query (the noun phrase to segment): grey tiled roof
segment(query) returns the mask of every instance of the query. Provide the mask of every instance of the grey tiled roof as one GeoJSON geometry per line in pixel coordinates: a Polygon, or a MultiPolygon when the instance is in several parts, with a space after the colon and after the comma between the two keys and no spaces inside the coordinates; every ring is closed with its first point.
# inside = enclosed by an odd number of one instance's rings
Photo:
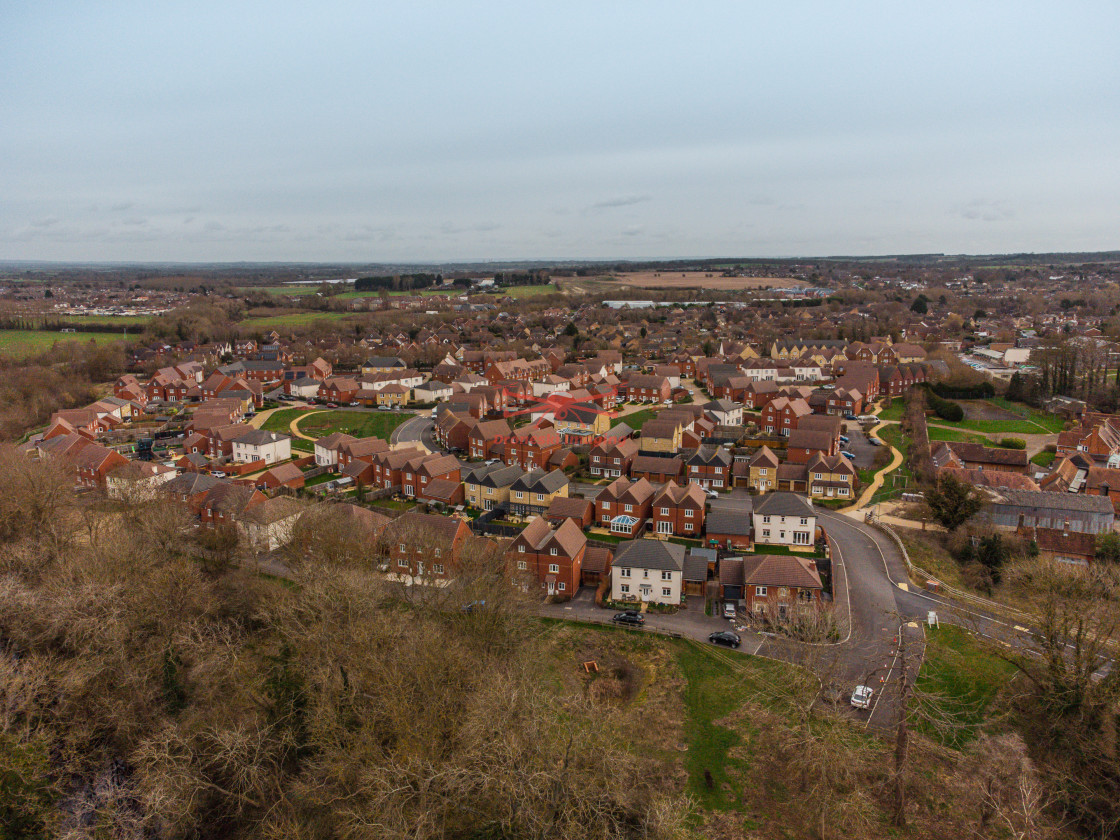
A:
{"type": "Polygon", "coordinates": [[[678,571],[683,571],[685,555],[685,546],[653,539],[639,539],[620,544],[615,556],[613,566],[620,567],[678,571]]]}
{"type": "Polygon", "coordinates": [[[765,496],[755,504],[755,513],[764,515],[791,516],[815,516],[815,512],[804,497],[791,493],[783,492],[774,492],[765,496]]]}

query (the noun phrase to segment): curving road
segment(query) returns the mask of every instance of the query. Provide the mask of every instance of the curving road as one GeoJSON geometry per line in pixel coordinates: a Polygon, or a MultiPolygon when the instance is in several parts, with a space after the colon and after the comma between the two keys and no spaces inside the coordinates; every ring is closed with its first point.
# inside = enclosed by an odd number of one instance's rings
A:
{"type": "Polygon", "coordinates": [[[434,421],[431,417],[418,415],[397,426],[390,435],[390,444],[394,446],[400,444],[418,444],[423,446],[430,452],[438,452],[440,448],[433,435],[434,421]]]}

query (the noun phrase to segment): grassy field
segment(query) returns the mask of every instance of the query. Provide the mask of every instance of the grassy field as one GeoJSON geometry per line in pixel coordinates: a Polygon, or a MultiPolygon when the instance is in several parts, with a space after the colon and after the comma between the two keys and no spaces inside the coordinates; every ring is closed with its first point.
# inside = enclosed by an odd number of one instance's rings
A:
{"type": "Polygon", "coordinates": [[[518,300],[527,299],[552,294],[562,294],[561,290],[554,285],[550,284],[544,285],[530,285],[505,287],[494,290],[493,294],[498,297],[511,297],[518,300]]]}
{"type": "Polygon", "coordinates": [[[929,441],[962,441],[978,443],[990,446],[993,442],[988,438],[982,435],[950,427],[927,424],[928,435],[929,441]]]}
{"type": "Polygon", "coordinates": [[[636,431],[640,431],[643,425],[658,414],[658,411],[651,409],[643,409],[618,418],[617,422],[621,422],[626,424],[636,431]]]}
{"type": "MultiPolygon", "coordinates": [[[[909,437],[904,437],[899,425],[888,425],[879,430],[876,434],[884,441],[900,451],[903,457],[901,465],[893,472],[897,475],[905,478],[908,485],[913,479],[907,462],[907,458],[911,442],[909,437]]],[[[888,473],[884,478],[883,489],[892,489],[892,484],[888,477],[892,474],[888,473]]]]}
{"type": "MultiPolygon", "coordinates": [[[[934,437],[933,430],[935,425],[950,429],[956,429],[985,434],[1043,434],[1060,432],[1064,426],[1063,418],[1000,398],[995,398],[985,401],[957,401],[968,411],[969,406],[975,405],[979,411],[986,405],[1014,413],[1019,419],[966,419],[958,423],[952,423],[933,416],[928,419],[931,440],[963,440],[968,438],[934,437]]],[[[901,420],[905,412],[905,400],[895,399],[890,407],[879,414],[881,420],[901,420]]]]}
{"type": "Polygon", "coordinates": [[[269,416],[262,426],[267,430],[288,433],[292,420],[307,415],[299,424],[299,429],[303,434],[319,439],[335,432],[342,432],[357,437],[376,437],[387,440],[394,429],[414,416],[406,413],[369,411],[282,409],[269,416]]]}
{"type": "Polygon", "coordinates": [[[60,319],[74,322],[78,324],[93,324],[126,327],[144,325],[152,321],[153,316],[148,315],[126,316],[98,315],[88,316],[66,315],[58,315],[60,319]]]}
{"type": "Polygon", "coordinates": [[[1044,451],[1040,451],[1033,456],[1030,460],[1033,463],[1041,467],[1050,467],[1053,462],[1057,457],[1055,452],[1044,451]]]}
{"type": "Polygon", "coordinates": [[[681,763],[687,775],[685,789],[703,811],[729,811],[743,808],[747,780],[758,771],[752,747],[758,729],[743,707],[760,702],[770,710],[784,715],[783,700],[775,697],[774,686],[790,684],[800,677],[790,666],[770,660],[721,651],[691,641],[661,637],[611,627],[575,624],[547,619],[542,622],[552,635],[551,644],[556,652],[551,677],[561,686],[583,681],[585,688],[611,674],[624,674],[623,694],[644,722],[641,738],[654,740],[642,746],[643,752],[659,751],[667,764],[681,763]],[[584,675],[580,662],[596,661],[600,669],[599,676],[584,675]],[[705,772],[711,773],[712,785],[705,782],[705,772]]]}
{"type": "Polygon", "coordinates": [[[904,399],[898,398],[894,398],[890,407],[883,410],[877,416],[882,420],[887,421],[901,421],[905,413],[906,403],[904,399]]]}
{"type": "Polygon", "coordinates": [[[57,331],[0,330],[0,355],[21,359],[48,351],[58,342],[72,342],[87,344],[91,341],[104,340],[115,340],[119,336],[96,333],[61,333],[57,331]]]}
{"type": "Polygon", "coordinates": [[[925,657],[916,685],[918,703],[920,711],[918,727],[933,739],[958,750],[977,736],[988,720],[987,712],[993,700],[1012,679],[1016,669],[963,629],[948,625],[928,631],[925,657]],[[940,731],[937,722],[951,720],[954,724],[951,728],[940,731]]]}
{"type": "Polygon", "coordinates": [[[1053,433],[1061,432],[1065,425],[1065,420],[1059,416],[1018,403],[1011,402],[1003,398],[993,398],[987,401],[993,405],[1014,413],[1025,419],[1045,427],[1049,431],[1053,433]]]}

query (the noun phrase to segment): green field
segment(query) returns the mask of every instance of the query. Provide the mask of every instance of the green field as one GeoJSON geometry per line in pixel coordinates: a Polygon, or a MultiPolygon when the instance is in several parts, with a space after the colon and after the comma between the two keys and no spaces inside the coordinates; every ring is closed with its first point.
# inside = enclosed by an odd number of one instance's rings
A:
{"type": "Polygon", "coordinates": [[[658,411],[653,409],[643,409],[621,417],[617,418],[616,423],[620,422],[625,424],[636,431],[640,431],[643,425],[658,414],[658,411]]]}
{"type": "Polygon", "coordinates": [[[931,442],[938,441],[961,441],[978,443],[990,446],[994,443],[988,438],[978,434],[950,427],[934,425],[927,423],[928,437],[931,442]]]}
{"type": "Polygon", "coordinates": [[[87,316],[59,315],[60,320],[71,321],[76,324],[89,324],[108,325],[124,327],[144,325],[152,321],[154,317],[149,315],[127,316],[117,316],[103,315],[87,316]]]}
{"type": "Polygon", "coordinates": [[[1053,462],[1057,457],[1055,452],[1041,451],[1031,457],[1030,462],[1042,467],[1050,467],[1053,462]]]}
{"type": "Polygon", "coordinates": [[[100,333],[61,333],[56,331],[34,330],[0,330],[0,354],[11,358],[22,359],[49,351],[58,342],[67,343],[72,342],[87,344],[92,341],[116,340],[118,336],[100,333]]]}
{"type": "Polygon", "coordinates": [[[1065,420],[1059,416],[1018,403],[1011,402],[1003,398],[992,398],[988,402],[995,406],[999,407],[1017,414],[1021,417],[1044,427],[1052,433],[1061,432],[1065,426],[1065,420]]]}
{"type": "Polygon", "coordinates": [[[503,287],[487,293],[500,297],[510,297],[518,300],[532,298],[552,294],[562,294],[561,290],[551,284],[544,285],[532,285],[503,287]]]}
{"type": "Polygon", "coordinates": [[[877,415],[881,420],[888,421],[901,421],[905,413],[906,407],[906,401],[901,398],[894,398],[889,408],[883,410],[877,415]]]}
{"type": "Polygon", "coordinates": [[[300,432],[314,438],[320,438],[336,432],[342,432],[357,437],[376,437],[388,440],[391,433],[395,428],[415,416],[407,413],[360,410],[328,410],[282,409],[269,416],[262,426],[265,430],[289,433],[291,421],[298,417],[309,415],[298,424],[300,432]]]}
{"type": "Polygon", "coordinates": [[[1014,666],[1000,658],[966,631],[955,626],[947,625],[928,632],[925,656],[916,685],[916,703],[918,707],[918,728],[934,739],[948,746],[959,749],[977,736],[985,724],[989,706],[1001,690],[1010,682],[1016,671],[1014,666]],[[946,729],[938,725],[950,720],[954,724],[946,729]]]}

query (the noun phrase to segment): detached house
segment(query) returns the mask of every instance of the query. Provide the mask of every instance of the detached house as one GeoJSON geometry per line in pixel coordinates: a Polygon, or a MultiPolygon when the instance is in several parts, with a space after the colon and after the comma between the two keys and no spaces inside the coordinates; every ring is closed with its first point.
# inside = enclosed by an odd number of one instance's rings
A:
{"type": "Polygon", "coordinates": [[[587,548],[586,536],[573,520],[567,519],[555,529],[550,528],[548,523],[543,517],[535,517],[512,542],[507,553],[518,576],[530,578],[549,596],[572,597],[578,590],[581,582],[583,561],[587,548]]]}
{"type": "Polygon", "coordinates": [[[291,456],[291,439],[286,435],[260,429],[253,430],[240,435],[232,441],[232,458],[237,463],[249,463],[260,461],[271,464],[289,460],[291,456]]]}
{"type": "Polygon", "coordinates": [[[624,477],[620,477],[603,489],[595,499],[596,519],[601,526],[608,528],[614,533],[633,537],[643,532],[649,519],[654,490],[650,482],[643,478],[632,482],[624,477]]]}
{"type": "Polygon", "coordinates": [[[674,543],[650,539],[640,539],[619,544],[611,568],[611,599],[617,601],[638,601],[661,604],[676,605],[681,602],[685,556],[685,547],[674,543]]]}
{"type": "Polygon", "coordinates": [[[854,497],[856,473],[850,461],[841,455],[828,456],[818,453],[806,464],[807,480],[810,498],[850,500],[854,497]]]}
{"type": "Polygon", "coordinates": [[[796,547],[811,548],[815,544],[816,526],[816,513],[804,497],[787,492],[774,492],[760,498],[754,506],[753,519],[754,539],[756,543],[796,547]]]}
{"type": "Polygon", "coordinates": [[[699,535],[703,529],[705,517],[705,495],[698,485],[691,483],[681,486],[671,481],[654,495],[651,504],[651,516],[653,523],[653,530],[657,535],[694,537],[699,535]]]}
{"type": "Polygon", "coordinates": [[[547,466],[551,457],[561,447],[561,440],[555,429],[526,427],[515,431],[510,435],[505,451],[505,463],[519,466],[524,470],[542,469],[547,466]]]}
{"type": "Polygon", "coordinates": [[[823,588],[815,563],[812,559],[786,555],[756,555],[739,558],[727,558],[720,562],[720,585],[721,597],[725,602],[742,603],[747,611],[755,615],[777,621],[785,621],[797,610],[819,605],[823,588]]]}
{"type": "Polygon", "coordinates": [[[777,473],[780,462],[775,453],[768,447],[764,445],[755,454],[749,462],[749,475],[748,486],[755,488],[761,495],[777,488],[777,473]]]}
{"type": "Polygon", "coordinates": [[[721,490],[731,486],[731,477],[733,461],[733,456],[729,449],[722,447],[701,446],[686,462],[686,476],[688,481],[699,485],[706,489],[712,488],[721,490]]]}
{"type": "Polygon", "coordinates": [[[394,579],[410,584],[428,584],[441,585],[452,576],[458,564],[461,550],[469,538],[470,530],[465,521],[458,518],[410,511],[390,522],[383,530],[380,538],[384,554],[383,569],[394,579]]]}
{"type": "Polygon", "coordinates": [[[784,397],[779,397],[767,403],[763,408],[760,424],[765,433],[787,436],[798,427],[799,420],[812,414],[812,410],[806,401],[802,399],[791,400],[784,397]]]}
{"type": "Polygon", "coordinates": [[[593,446],[589,455],[589,470],[592,475],[613,478],[629,474],[630,467],[639,450],[638,442],[631,438],[616,442],[608,440],[593,446]]]}

